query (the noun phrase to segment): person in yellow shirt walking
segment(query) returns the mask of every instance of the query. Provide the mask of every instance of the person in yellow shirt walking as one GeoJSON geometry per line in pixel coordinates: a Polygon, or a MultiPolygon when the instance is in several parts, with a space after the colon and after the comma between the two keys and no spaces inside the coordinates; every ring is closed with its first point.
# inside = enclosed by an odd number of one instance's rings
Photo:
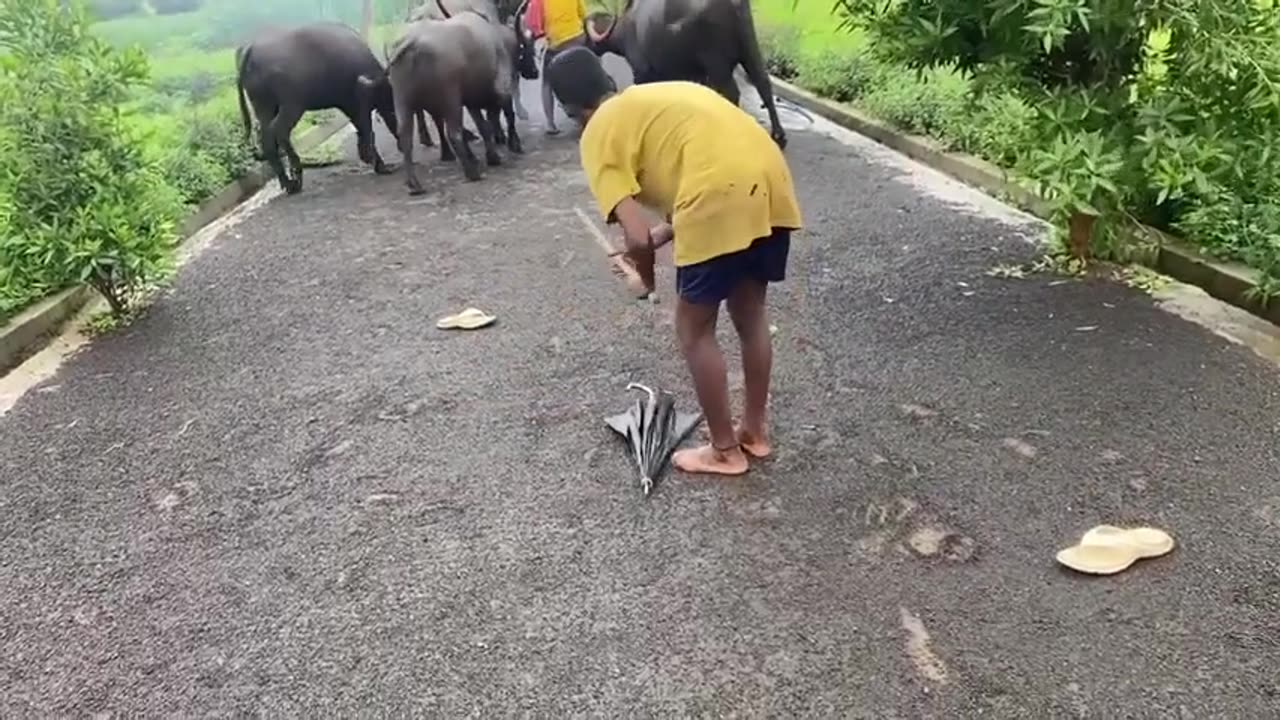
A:
{"type": "MultiPolygon", "coordinates": [[[[766,130],[741,109],[702,84],[682,81],[646,83],[619,92],[595,55],[585,47],[562,51],[547,67],[545,79],[570,115],[584,122],[580,145],[582,165],[604,221],[622,225],[628,254],[633,262],[653,263],[653,248],[673,242],[677,284],[676,330],[711,437],[711,444],[676,452],[672,465],[685,472],[737,475],[749,470],[747,455],[761,459],[771,453],[766,416],[773,351],[766,306],[767,285],[784,280],[792,230],[802,229],[801,214],[785,158],[766,130]],[[741,426],[734,428],[729,401],[725,361],[715,335],[720,304],[724,301],[741,343],[746,397],[741,426]],[[669,221],[650,228],[643,205],[663,213],[669,221]]],[[[652,278],[651,264],[642,275],[652,278]]]]}
{"type": "Polygon", "coordinates": [[[553,136],[559,133],[555,120],[555,100],[551,87],[546,78],[546,71],[557,54],[570,48],[585,45],[585,29],[586,9],[583,0],[534,0],[530,5],[529,11],[534,17],[527,18],[526,22],[532,31],[535,39],[545,36],[546,44],[543,55],[542,72],[543,81],[541,91],[543,107],[546,119],[546,133],[553,136]]]}

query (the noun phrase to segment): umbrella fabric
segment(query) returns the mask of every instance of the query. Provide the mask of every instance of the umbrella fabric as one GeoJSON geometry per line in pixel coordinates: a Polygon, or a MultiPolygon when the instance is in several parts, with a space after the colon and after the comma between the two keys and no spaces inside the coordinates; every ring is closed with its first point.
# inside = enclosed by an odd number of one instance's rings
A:
{"type": "Polygon", "coordinates": [[[639,470],[641,490],[648,497],[656,482],[666,470],[671,456],[676,448],[704,420],[701,413],[690,414],[676,411],[674,397],[669,392],[658,390],[636,383],[628,383],[627,390],[638,389],[646,393],[647,398],[640,398],[625,412],[605,418],[606,424],[626,440],[629,451],[639,470]]]}

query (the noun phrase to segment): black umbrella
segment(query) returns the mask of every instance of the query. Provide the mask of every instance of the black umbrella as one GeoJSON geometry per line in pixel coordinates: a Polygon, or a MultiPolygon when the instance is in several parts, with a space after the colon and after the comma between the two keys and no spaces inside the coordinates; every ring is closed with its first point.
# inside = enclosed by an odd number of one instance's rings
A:
{"type": "Polygon", "coordinates": [[[626,440],[640,472],[642,489],[646,497],[650,494],[655,482],[665,470],[673,451],[703,420],[702,413],[690,414],[676,411],[674,395],[662,390],[657,391],[637,383],[628,383],[627,390],[640,389],[648,395],[647,401],[639,398],[627,412],[605,418],[605,422],[626,440]]]}

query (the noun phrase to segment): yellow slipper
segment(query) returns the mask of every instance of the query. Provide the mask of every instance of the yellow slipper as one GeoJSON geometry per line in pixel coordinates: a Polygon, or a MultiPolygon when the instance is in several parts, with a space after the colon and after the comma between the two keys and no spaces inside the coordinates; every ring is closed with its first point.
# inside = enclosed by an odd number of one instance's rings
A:
{"type": "Polygon", "coordinates": [[[1081,545],[1127,545],[1133,548],[1141,559],[1159,557],[1171,551],[1175,545],[1173,538],[1167,533],[1156,528],[1142,527],[1127,529],[1109,525],[1099,525],[1086,532],[1081,539],[1081,545]]]}
{"type": "Polygon", "coordinates": [[[497,318],[471,306],[459,313],[441,318],[435,325],[440,329],[459,329],[472,330],[488,326],[494,322],[497,318]]]}
{"type": "Polygon", "coordinates": [[[1138,559],[1138,554],[1132,547],[1124,545],[1086,545],[1080,544],[1058,551],[1056,558],[1058,562],[1078,572],[1099,575],[1111,575],[1125,570],[1138,559]]]}
{"type": "Polygon", "coordinates": [[[1145,527],[1126,529],[1108,525],[1101,525],[1086,531],[1078,544],[1059,551],[1056,558],[1061,564],[1079,572],[1100,575],[1109,575],[1123,571],[1138,560],[1161,556],[1171,551],[1175,544],[1170,534],[1155,528],[1145,527]]]}

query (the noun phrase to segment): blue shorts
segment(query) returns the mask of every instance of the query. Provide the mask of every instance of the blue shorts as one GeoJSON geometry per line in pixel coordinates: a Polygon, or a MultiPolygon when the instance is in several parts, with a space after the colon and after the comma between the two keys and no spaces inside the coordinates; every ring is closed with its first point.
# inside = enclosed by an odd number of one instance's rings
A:
{"type": "Polygon", "coordinates": [[[762,283],[774,283],[784,281],[788,257],[791,230],[786,228],[775,228],[770,236],[757,239],[746,249],[676,269],[676,283],[678,296],[689,303],[715,305],[728,298],[742,280],[752,280],[762,283]]]}

